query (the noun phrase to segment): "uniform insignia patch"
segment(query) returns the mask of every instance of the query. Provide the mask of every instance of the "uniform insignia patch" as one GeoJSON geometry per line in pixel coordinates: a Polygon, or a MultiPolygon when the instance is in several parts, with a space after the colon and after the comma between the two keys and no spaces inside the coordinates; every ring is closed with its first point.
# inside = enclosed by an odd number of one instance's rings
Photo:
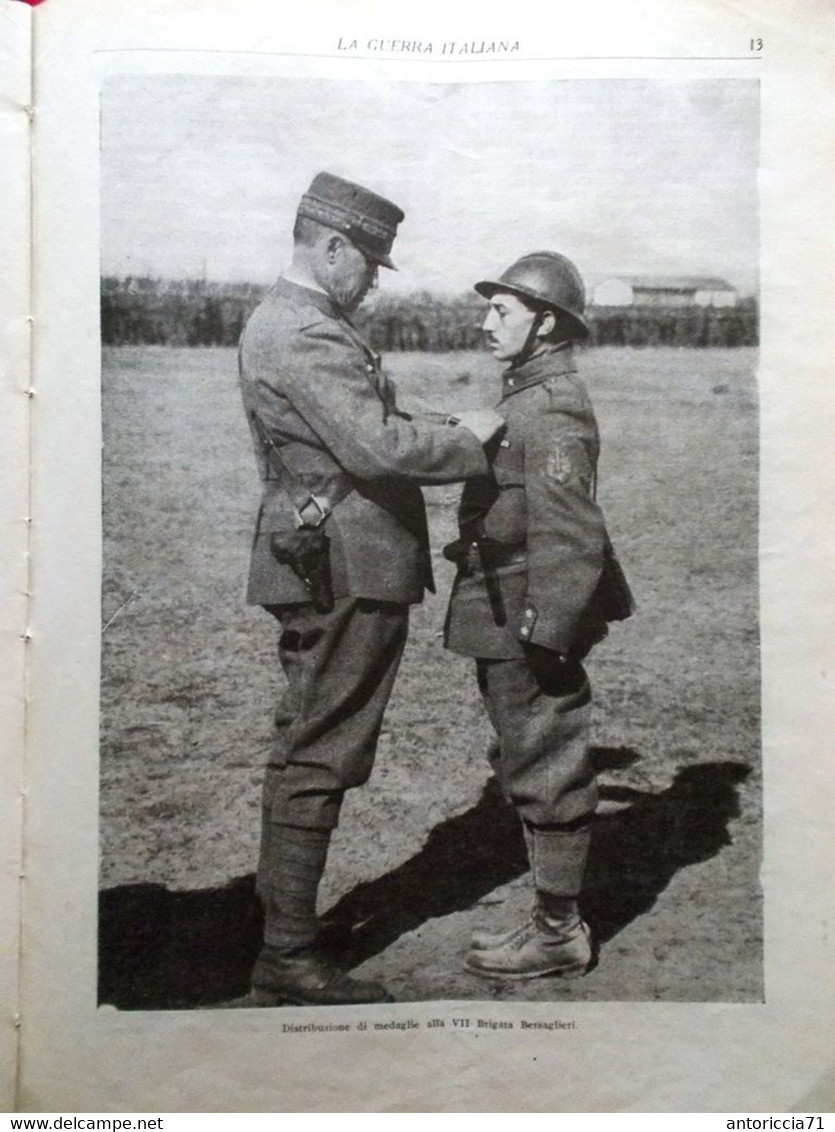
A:
{"type": "Polygon", "coordinates": [[[563,484],[568,482],[572,473],[572,464],[570,455],[562,446],[557,446],[548,456],[546,467],[548,477],[558,483],[563,484]]]}
{"type": "Polygon", "coordinates": [[[554,482],[561,484],[572,482],[579,485],[587,492],[590,488],[591,478],[588,454],[581,440],[562,438],[548,456],[546,464],[546,474],[554,482]]]}

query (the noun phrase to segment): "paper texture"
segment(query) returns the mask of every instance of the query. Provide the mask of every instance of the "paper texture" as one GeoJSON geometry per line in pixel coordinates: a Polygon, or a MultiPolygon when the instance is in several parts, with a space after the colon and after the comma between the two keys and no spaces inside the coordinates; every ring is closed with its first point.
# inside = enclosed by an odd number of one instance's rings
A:
{"type": "MultiPolygon", "coordinates": [[[[28,723],[19,1108],[28,1110],[293,1111],[811,1111],[831,1108],[831,773],[827,761],[832,475],[826,460],[832,411],[826,336],[830,305],[832,67],[826,57],[833,17],[815,4],[644,6],[637,12],[598,2],[546,33],[536,11],[499,12],[463,5],[397,20],[372,6],[315,7],[288,27],[267,4],[206,0],[177,7],[49,0],[34,13],[36,393],[28,723]],[[313,173],[330,166],[360,181],[391,185],[416,223],[396,295],[423,287],[457,294],[522,251],[556,209],[557,229],[598,280],[641,273],[641,252],[663,276],[730,274],[739,294],[759,297],[761,353],[737,352],[677,417],[657,451],[680,452],[707,502],[704,524],[736,547],[752,587],[756,502],[752,469],[757,440],[739,405],[759,406],[759,608],[764,822],[760,826],[756,630],[739,606],[726,613],[730,655],[702,654],[700,594],[666,610],[647,609],[608,643],[597,668],[601,687],[625,690],[602,714],[611,788],[599,829],[611,861],[631,829],[658,863],[648,904],[618,920],[617,891],[603,887],[599,913],[612,921],[598,971],[571,987],[472,985],[454,967],[472,924],[468,909],[424,901],[385,947],[369,948],[363,971],[395,981],[400,1002],[380,1008],[203,1009],[168,996],[97,1005],[98,875],[113,899],[131,897],[135,916],[115,920],[126,952],[141,953],[149,908],[181,909],[254,868],[258,774],[241,773],[235,744],[266,741],[272,683],[269,631],[242,602],[251,507],[229,518],[223,481],[208,474],[239,425],[229,414],[231,351],[100,344],[99,275],[266,282],[286,263],[293,204],[313,173]],[[208,429],[203,504],[239,526],[240,590],[201,593],[202,555],[230,554],[222,525],[180,562],[164,557],[177,543],[162,494],[142,512],[141,472],[195,490],[195,469],[176,447],[192,420],[170,391],[191,372],[189,409],[208,429]],[[677,684],[686,674],[705,691],[676,757],[632,769],[619,796],[616,754],[686,732],[658,709],[642,718],[638,690],[677,684]],[[195,663],[192,707],[171,699],[195,610],[240,600],[239,636],[206,641],[195,663]],[[248,719],[265,718],[259,737],[240,736],[230,674],[251,665],[248,719]],[[158,522],[165,551],[154,569],[130,554],[158,522]],[[561,177],[547,201],[528,189],[544,153],[561,177]],[[744,740],[721,676],[746,693],[744,740]],[[677,865],[657,847],[686,813],[677,865]],[[189,236],[200,209],[217,210],[210,242],[189,236]],[[618,805],[640,796],[642,824],[629,826],[618,805]],[[170,616],[157,640],[142,618],[156,607],[170,616]],[[761,859],[765,936],[760,955],[757,868],[761,859]],[[717,467],[736,437],[741,463],[717,467]],[[717,776],[694,788],[686,766],[717,776]],[[441,938],[436,966],[427,960],[426,939],[441,938]],[[733,920],[746,900],[750,937],[733,920]],[[716,522],[743,510],[740,532],[716,522]],[[166,392],[148,398],[139,371],[166,392]],[[654,209],[651,168],[665,186],[654,209]],[[565,127],[572,112],[588,126],[584,133],[565,127]]],[[[425,836],[479,804],[486,764],[467,778],[409,780],[385,746],[403,740],[417,708],[401,682],[397,735],[383,736],[380,766],[395,779],[373,830],[357,801],[339,833],[340,869],[326,895],[334,903],[369,877],[359,838],[381,845],[380,873],[420,856],[409,809],[427,808],[425,836]]],[[[18,543],[4,590],[4,641],[16,670],[11,751],[20,751],[25,540],[14,525],[27,492],[28,420],[17,365],[2,390],[18,397],[8,523],[18,543]]],[[[613,429],[605,473],[613,486],[628,467],[636,481],[619,535],[650,583],[640,539],[673,519],[661,509],[636,520],[654,465],[613,429]]],[[[664,388],[647,375],[652,348],[613,357],[591,349],[583,363],[598,380],[601,420],[616,421],[618,381],[646,381],[648,412],[664,388]]],[[[437,739],[469,717],[475,744],[488,742],[470,671],[442,667],[450,696],[426,715],[437,739]]],[[[518,873],[493,890],[515,912],[528,896],[518,873]]],[[[726,583],[703,556],[704,601],[713,602],[726,583]]],[[[686,384],[691,353],[670,347],[664,364],[686,384]]],[[[25,30],[32,13],[8,0],[2,14],[25,30]]],[[[655,554],[660,593],[678,561],[655,554]]],[[[8,240],[21,251],[26,192],[8,240]]],[[[5,784],[11,815],[18,813],[14,779],[5,784]]],[[[2,355],[26,358],[22,335],[2,355]]],[[[14,876],[17,841],[3,858],[14,876]]],[[[25,319],[25,302],[2,325],[25,319]]]]}
{"type": "MultiPolygon", "coordinates": [[[[4,913],[0,938],[0,1000],[3,1004],[0,1056],[3,1065],[13,1066],[17,1061],[18,947],[23,800],[22,793],[26,704],[25,664],[29,582],[28,553],[30,406],[27,391],[30,386],[30,275],[29,268],[30,242],[29,183],[31,13],[22,6],[6,5],[0,11],[0,189],[4,206],[0,210],[0,246],[4,268],[4,283],[0,297],[0,446],[4,487],[0,507],[3,552],[0,561],[0,666],[4,674],[0,712],[0,780],[2,887],[4,913]]],[[[14,1073],[2,1080],[0,1103],[9,1108],[13,1101],[14,1073]]]]}

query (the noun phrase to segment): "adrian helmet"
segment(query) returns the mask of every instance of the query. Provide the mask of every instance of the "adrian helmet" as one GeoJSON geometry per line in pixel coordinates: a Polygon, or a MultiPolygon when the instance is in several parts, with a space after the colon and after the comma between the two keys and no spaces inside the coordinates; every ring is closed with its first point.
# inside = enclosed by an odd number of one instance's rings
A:
{"type": "Polygon", "coordinates": [[[516,261],[495,280],[480,281],[475,286],[475,290],[484,297],[489,299],[497,292],[503,291],[515,294],[540,306],[554,310],[568,317],[575,337],[587,337],[589,332],[585,316],[585,288],[579,272],[573,263],[560,253],[549,251],[540,251],[525,255],[516,261]]]}

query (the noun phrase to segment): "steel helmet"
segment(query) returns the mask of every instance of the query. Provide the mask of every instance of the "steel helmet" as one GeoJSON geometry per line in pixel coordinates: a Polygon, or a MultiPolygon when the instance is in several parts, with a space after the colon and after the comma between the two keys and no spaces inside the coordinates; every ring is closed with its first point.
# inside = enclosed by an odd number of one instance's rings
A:
{"type": "Polygon", "coordinates": [[[486,280],[476,283],[475,290],[482,296],[489,299],[497,292],[506,291],[568,316],[575,337],[587,337],[589,332],[584,315],[585,303],[585,287],[576,266],[566,257],[553,251],[541,251],[528,254],[515,261],[497,280],[486,280]]]}

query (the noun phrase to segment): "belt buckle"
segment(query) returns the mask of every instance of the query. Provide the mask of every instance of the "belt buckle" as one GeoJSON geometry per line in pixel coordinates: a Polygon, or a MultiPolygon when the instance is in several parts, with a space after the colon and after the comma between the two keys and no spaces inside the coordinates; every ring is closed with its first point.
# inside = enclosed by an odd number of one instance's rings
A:
{"type": "Polygon", "coordinates": [[[312,494],[304,507],[296,512],[296,523],[297,529],[307,528],[308,529],[316,529],[321,526],[328,517],[331,512],[331,508],[327,499],[312,494]],[[303,517],[302,512],[307,510],[312,503],[314,505],[318,513],[314,521],[309,521],[303,517]]]}

